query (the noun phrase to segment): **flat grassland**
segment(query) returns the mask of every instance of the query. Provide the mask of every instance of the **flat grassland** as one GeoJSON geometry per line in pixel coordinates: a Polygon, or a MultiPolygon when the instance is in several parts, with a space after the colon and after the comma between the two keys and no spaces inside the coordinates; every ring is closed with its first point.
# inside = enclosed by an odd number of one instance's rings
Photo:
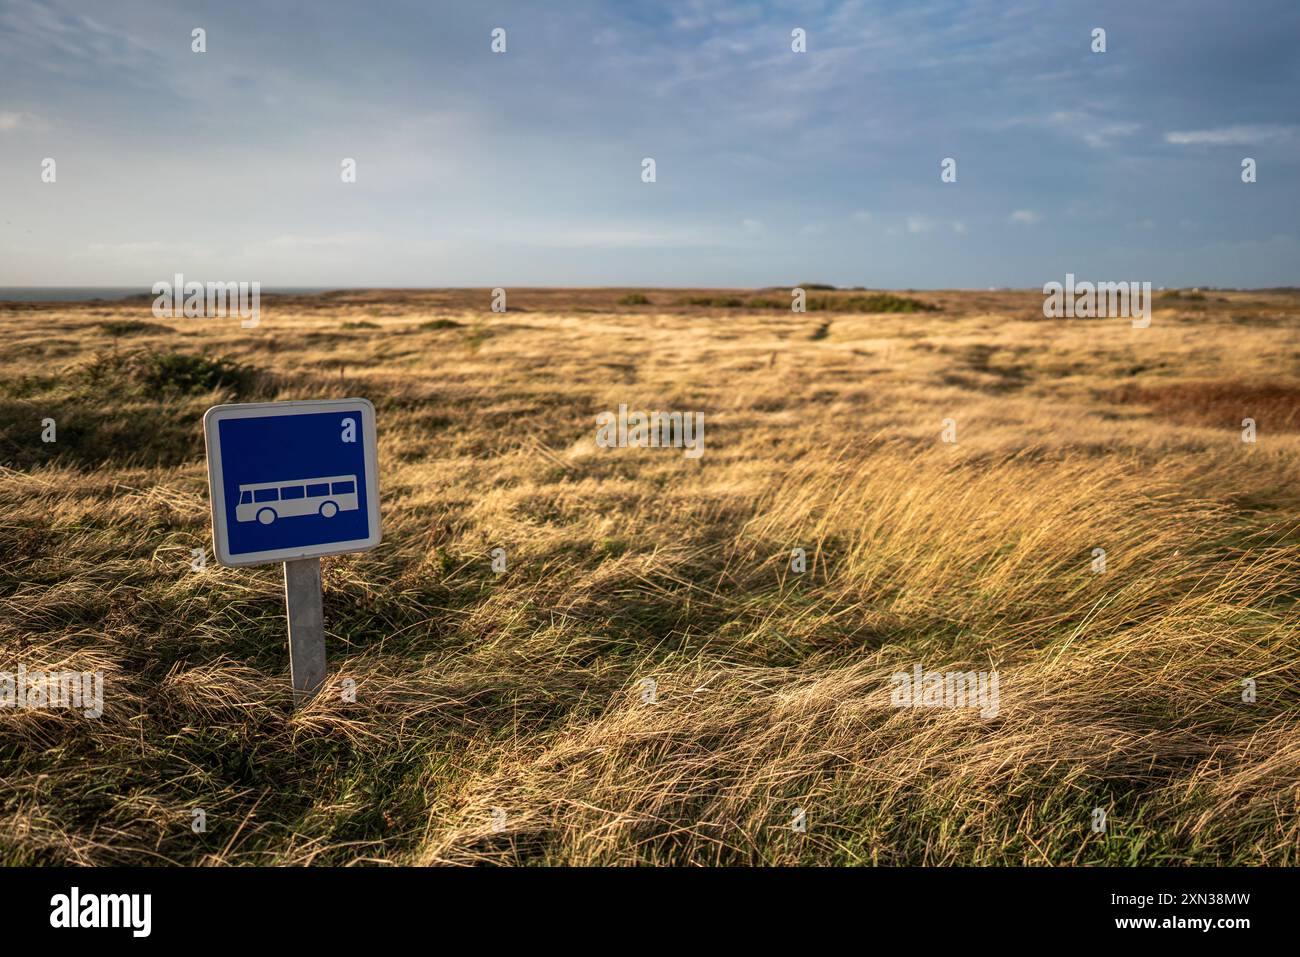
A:
{"type": "Polygon", "coordinates": [[[260,327],[242,330],[237,319],[153,319],[149,301],[0,305],[0,669],[104,671],[106,713],[97,720],[69,710],[0,710],[0,863],[1153,864],[1300,864],[1300,295],[1293,291],[1158,293],[1149,329],[1122,319],[1044,320],[1039,292],[814,293],[810,312],[791,313],[788,290],[510,290],[508,312],[491,313],[489,290],[361,291],[263,299],[260,327]],[[364,396],[377,406],[385,543],[370,553],[323,560],[330,680],[307,709],[290,709],[281,568],[193,570],[192,551],[211,542],[200,416],[213,403],[364,396]],[[596,447],[595,415],[618,409],[703,412],[706,451],[596,447]],[[924,670],[999,672],[999,711],[891,708],[891,674],[924,670]],[[44,418],[56,420],[56,442],[42,442],[44,418]],[[794,548],[807,552],[805,572],[790,569],[794,548]]]}

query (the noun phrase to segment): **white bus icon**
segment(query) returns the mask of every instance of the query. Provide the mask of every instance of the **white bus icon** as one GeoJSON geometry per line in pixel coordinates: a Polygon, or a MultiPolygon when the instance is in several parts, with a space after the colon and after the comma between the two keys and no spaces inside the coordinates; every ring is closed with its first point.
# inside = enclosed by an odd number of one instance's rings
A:
{"type": "Polygon", "coordinates": [[[359,509],[356,475],[326,477],[239,485],[239,500],[235,510],[238,523],[255,521],[267,526],[280,518],[314,515],[330,518],[340,512],[359,509]]]}

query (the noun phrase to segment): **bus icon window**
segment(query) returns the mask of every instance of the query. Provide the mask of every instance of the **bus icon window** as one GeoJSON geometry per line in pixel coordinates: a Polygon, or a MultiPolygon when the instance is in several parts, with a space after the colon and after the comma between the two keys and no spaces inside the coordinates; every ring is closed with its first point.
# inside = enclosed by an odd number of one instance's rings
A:
{"type": "Polygon", "coordinates": [[[239,503],[235,508],[237,522],[257,522],[267,526],[278,519],[316,515],[330,519],[340,511],[357,510],[359,506],[355,475],[347,475],[239,485],[239,503]]]}

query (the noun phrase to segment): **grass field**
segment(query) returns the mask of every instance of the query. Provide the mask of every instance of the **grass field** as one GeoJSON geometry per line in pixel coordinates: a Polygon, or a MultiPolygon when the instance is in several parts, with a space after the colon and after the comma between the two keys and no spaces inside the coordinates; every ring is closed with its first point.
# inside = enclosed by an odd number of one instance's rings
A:
{"type": "Polygon", "coordinates": [[[355,292],[263,299],[260,327],[241,330],[238,320],[153,319],[149,302],[0,305],[0,669],[104,671],[106,713],[96,720],[68,710],[0,710],[0,860],[6,863],[405,864],[1300,864],[1300,295],[1293,291],[1157,294],[1153,321],[1043,319],[1041,292],[810,292],[810,312],[791,313],[786,290],[510,290],[508,313],[492,314],[488,290],[355,292]],[[217,402],[367,396],[377,407],[385,542],[371,553],[323,560],[330,680],[300,713],[290,708],[281,568],[191,570],[191,549],[211,545],[200,416],[217,402]],[[706,451],[596,447],[595,416],[619,408],[704,413],[706,451]],[[1000,711],[892,708],[891,674],[925,670],[998,671],[1000,711]],[[57,442],[41,441],[44,418],[57,422],[57,442]],[[791,570],[792,549],[806,550],[806,571],[791,570]],[[1256,420],[1257,441],[1243,442],[1243,418],[1256,420]]]}

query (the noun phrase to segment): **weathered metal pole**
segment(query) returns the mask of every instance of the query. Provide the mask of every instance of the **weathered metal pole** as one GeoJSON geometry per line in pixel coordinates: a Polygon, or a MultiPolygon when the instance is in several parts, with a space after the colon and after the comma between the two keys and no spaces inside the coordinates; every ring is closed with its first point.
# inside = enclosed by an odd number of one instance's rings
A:
{"type": "Polygon", "coordinates": [[[285,589],[289,639],[290,665],[294,707],[299,707],[307,702],[325,681],[326,669],[320,558],[305,558],[284,562],[285,589]]]}

